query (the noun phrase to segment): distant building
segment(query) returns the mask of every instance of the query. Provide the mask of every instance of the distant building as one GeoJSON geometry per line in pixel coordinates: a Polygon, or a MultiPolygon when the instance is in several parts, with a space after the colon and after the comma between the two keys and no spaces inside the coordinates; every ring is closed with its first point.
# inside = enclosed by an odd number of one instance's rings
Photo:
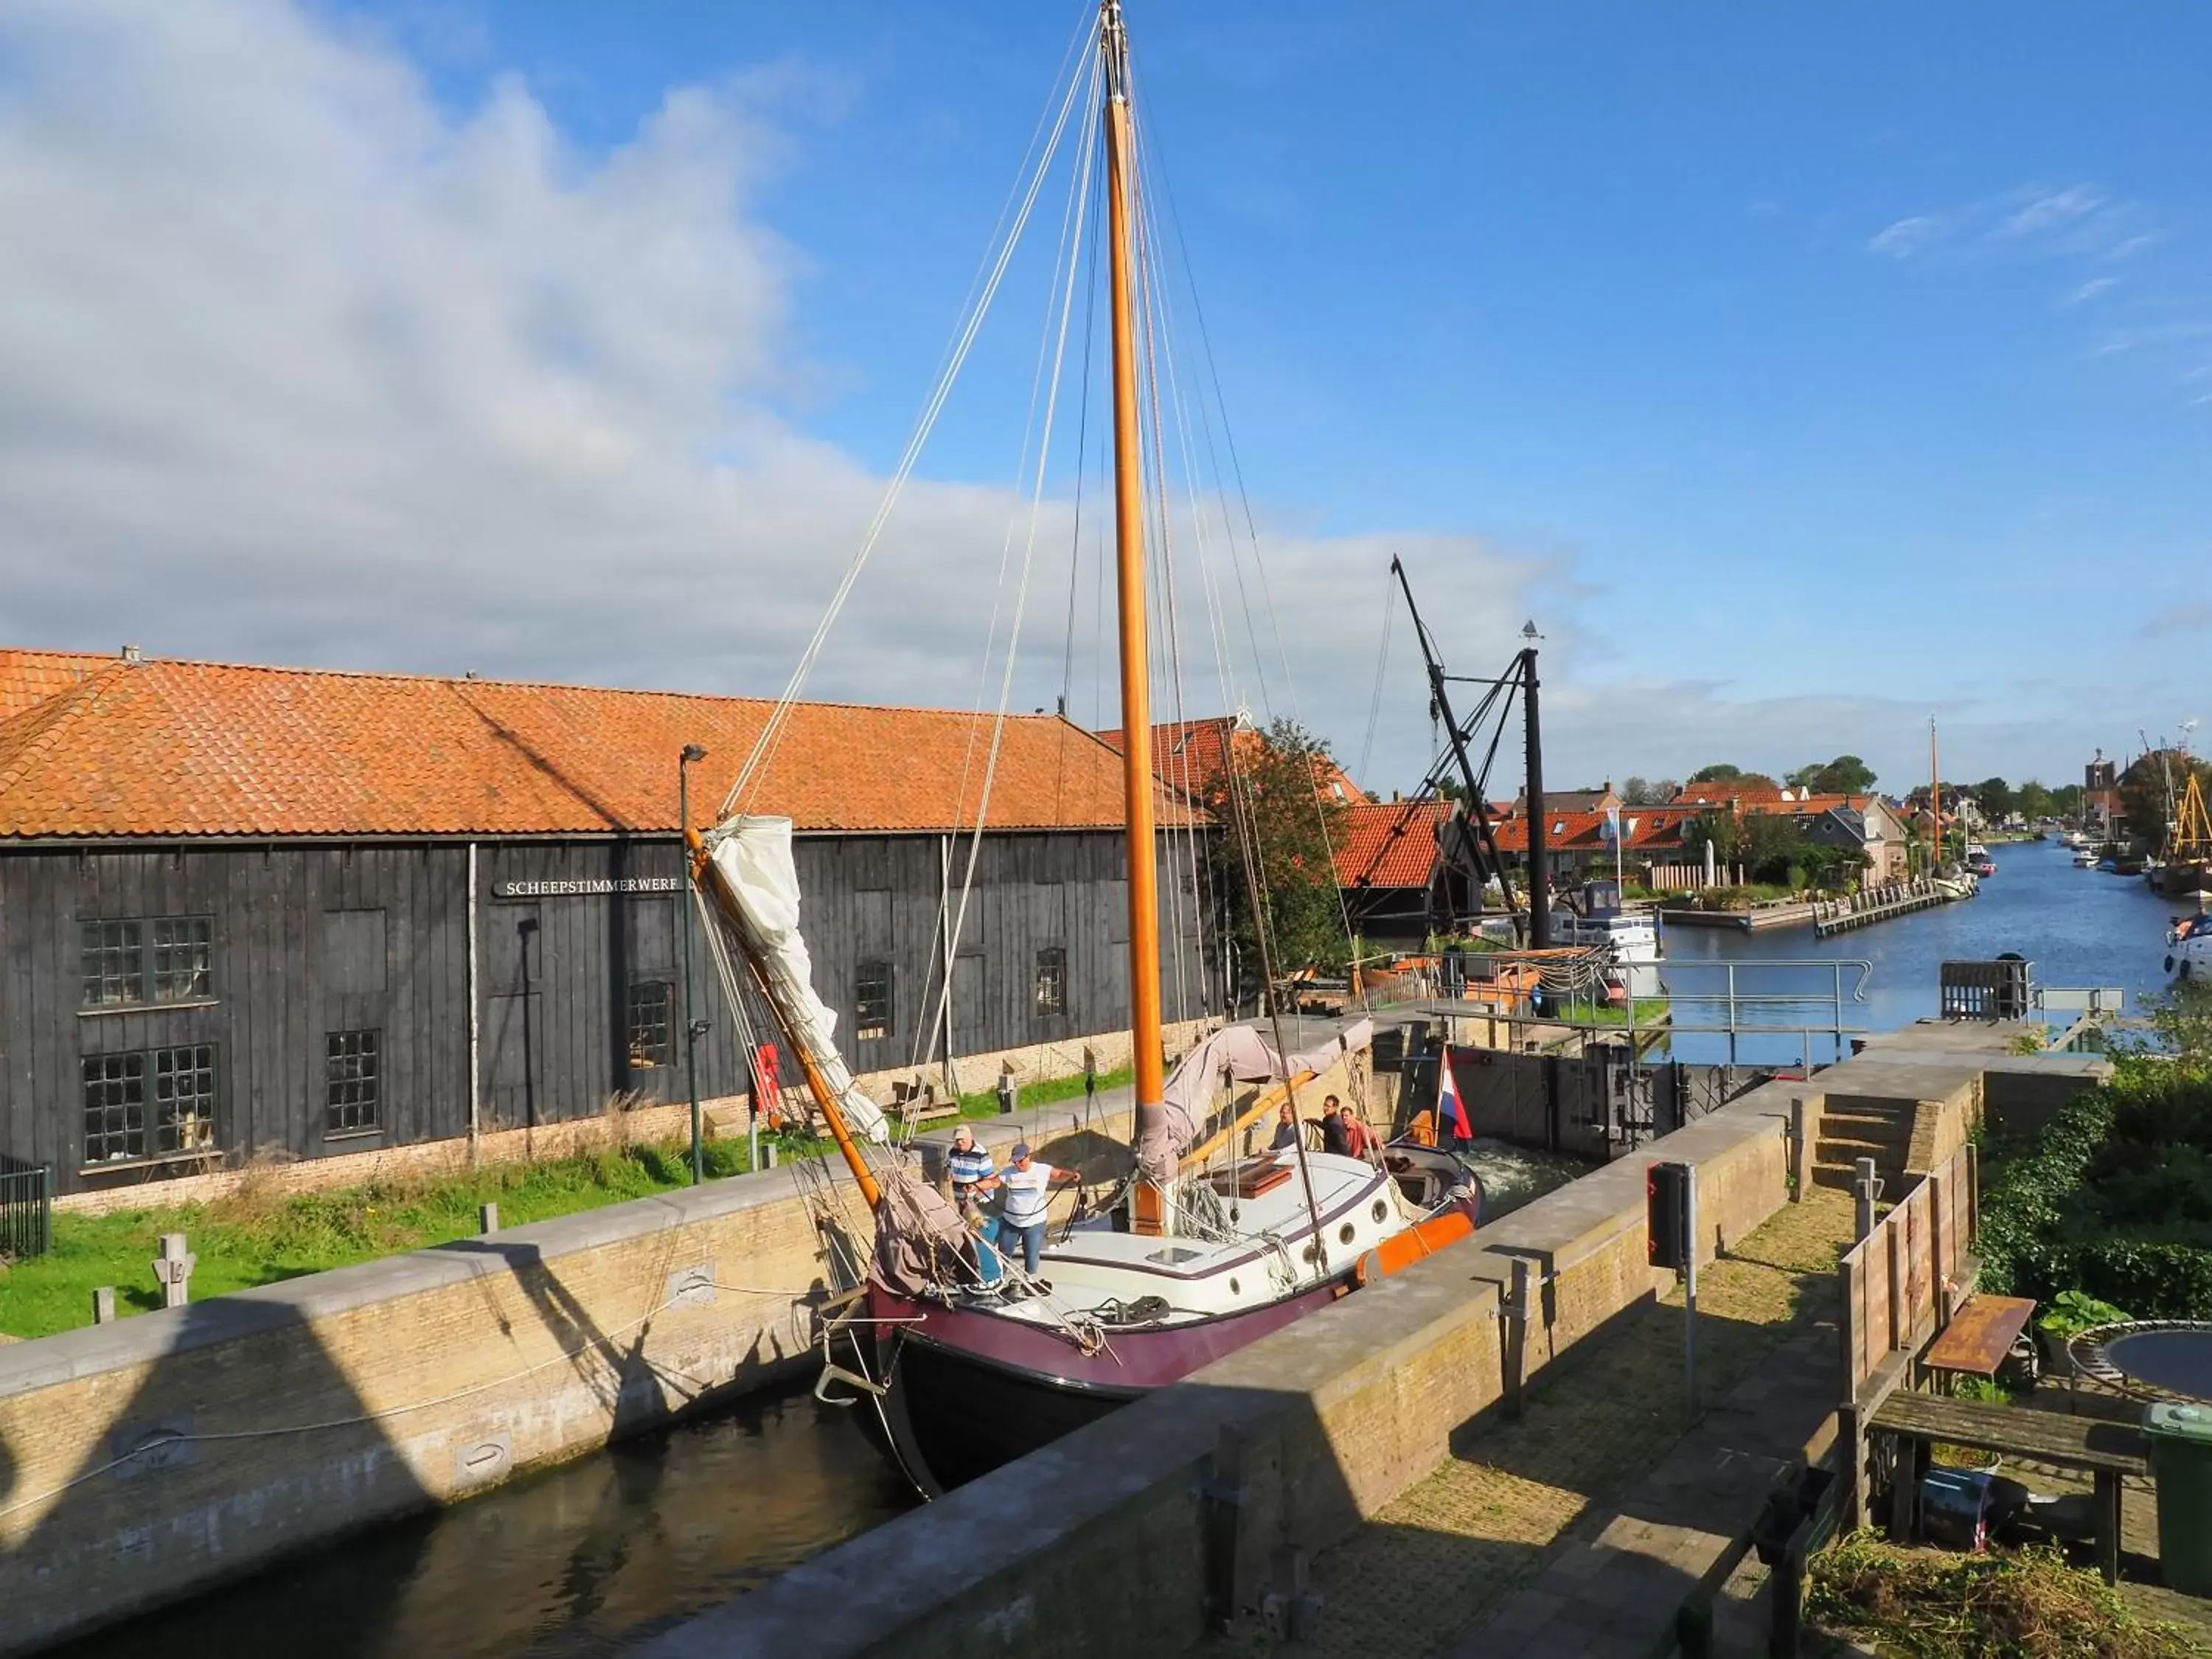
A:
{"type": "Polygon", "coordinates": [[[2118,786],[2118,763],[2104,757],[2100,748],[2084,769],[2083,817],[2086,826],[2110,839],[2124,819],[2124,806],[2118,786]]]}
{"type": "MultiPolygon", "coordinates": [[[[593,1115],[617,1092],[649,1103],[680,1098],[684,1030],[695,1015],[712,1022],[696,1049],[702,1095],[744,1092],[748,1065],[699,929],[691,968],[696,1007],[684,1002],[677,757],[692,742],[708,752],[691,770],[694,819],[710,823],[772,705],[758,700],[0,650],[0,1153],[53,1166],[64,1193],[187,1172],[265,1148],[306,1159],[593,1115]]],[[[793,817],[816,983],[858,1073],[1127,1030],[1125,819],[1119,757],[1096,738],[1055,716],[1007,721],[966,927],[954,939],[944,920],[963,878],[961,829],[974,821],[990,719],[947,711],[801,704],[749,808],[793,817]]],[[[1163,972],[1170,1021],[1204,1012],[1211,966],[1183,834],[1203,833],[1201,819],[1162,792],[1163,972]]]]}

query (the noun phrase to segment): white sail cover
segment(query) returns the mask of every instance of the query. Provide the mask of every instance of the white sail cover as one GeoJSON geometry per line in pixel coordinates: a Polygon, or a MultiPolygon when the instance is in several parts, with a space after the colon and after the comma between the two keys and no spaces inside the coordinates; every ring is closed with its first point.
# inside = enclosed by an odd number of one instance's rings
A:
{"type": "Polygon", "coordinates": [[[1214,1091],[1225,1073],[1237,1083],[1281,1081],[1302,1073],[1323,1073],[1344,1056],[1370,1046],[1374,1023],[1364,1018],[1340,1033],[1307,1048],[1286,1055],[1279,1054],[1256,1025],[1231,1025],[1216,1031],[1186,1055],[1164,1087],[1164,1110],[1140,1129],[1135,1152],[1146,1178],[1163,1184],[1173,1179],[1181,1160],[1200,1137],[1209,1113],[1214,1091]]]}
{"type": "Polygon", "coordinates": [[[743,928],[752,959],[758,964],[793,1040],[805,1046],[853,1131],[879,1145],[888,1140],[889,1127],[882,1109],[857,1086],[835,1042],[836,1014],[821,1002],[811,984],[810,953],[799,927],[800,895],[792,848],[793,821],[784,817],[738,815],[723,823],[709,838],[712,861],[738,909],[735,923],[743,928]]]}

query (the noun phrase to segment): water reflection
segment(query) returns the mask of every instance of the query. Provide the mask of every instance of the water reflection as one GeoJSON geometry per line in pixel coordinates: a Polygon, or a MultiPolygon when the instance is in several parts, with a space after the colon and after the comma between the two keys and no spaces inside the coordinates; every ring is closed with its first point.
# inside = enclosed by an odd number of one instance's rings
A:
{"type": "Polygon", "coordinates": [[[800,1391],[749,1400],[726,1414],[627,1439],[600,1455],[519,1480],[456,1507],[386,1527],[222,1591],[60,1650],[71,1659],[291,1659],[311,1642],[317,1659],[560,1659],[616,1652],[638,1636],[728,1598],[909,1506],[914,1500],[854,1425],[800,1391]]]}

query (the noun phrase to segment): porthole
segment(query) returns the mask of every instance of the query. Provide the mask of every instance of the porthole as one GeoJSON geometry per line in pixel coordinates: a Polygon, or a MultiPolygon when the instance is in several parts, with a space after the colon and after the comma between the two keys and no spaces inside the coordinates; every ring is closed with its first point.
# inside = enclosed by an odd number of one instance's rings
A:
{"type": "Polygon", "coordinates": [[[1353,1224],[1348,1222],[1341,1226],[1339,1232],[1340,1243],[1347,1245],[1352,1243],[1356,1235],[1356,1230],[1353,1224]]]}
{"type": "Polygon", "coordinates": [[[1229,1282],[1229,1289],[1232,1296],[1238,1294],[1240,1291],[1240,1286],[1237,1279],[1232,1277],[1229,1282]]]}
{"type": "Polygon", "coordinates": [[[1373,1220],[1379,1224],[1386,1220],[1388,1213],[1388,1206],[1384,1200],[1378,1199],[1371,1206],[1370,1213],[1373,1220]]]}

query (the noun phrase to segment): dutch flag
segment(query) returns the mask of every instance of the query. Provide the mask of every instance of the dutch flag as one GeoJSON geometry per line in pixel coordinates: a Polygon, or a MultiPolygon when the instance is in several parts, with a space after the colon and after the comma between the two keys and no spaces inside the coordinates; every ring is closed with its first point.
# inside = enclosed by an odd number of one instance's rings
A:
{"type": "Polygon", "coordinates": [[[1447,1133],[1461,1139],[1472,1139],[1471,1129],[1453,1068],[1449,1047],[1446,1046],[1440,1055],[1437,1120],[1439,1132],[1447,1133]]]}

